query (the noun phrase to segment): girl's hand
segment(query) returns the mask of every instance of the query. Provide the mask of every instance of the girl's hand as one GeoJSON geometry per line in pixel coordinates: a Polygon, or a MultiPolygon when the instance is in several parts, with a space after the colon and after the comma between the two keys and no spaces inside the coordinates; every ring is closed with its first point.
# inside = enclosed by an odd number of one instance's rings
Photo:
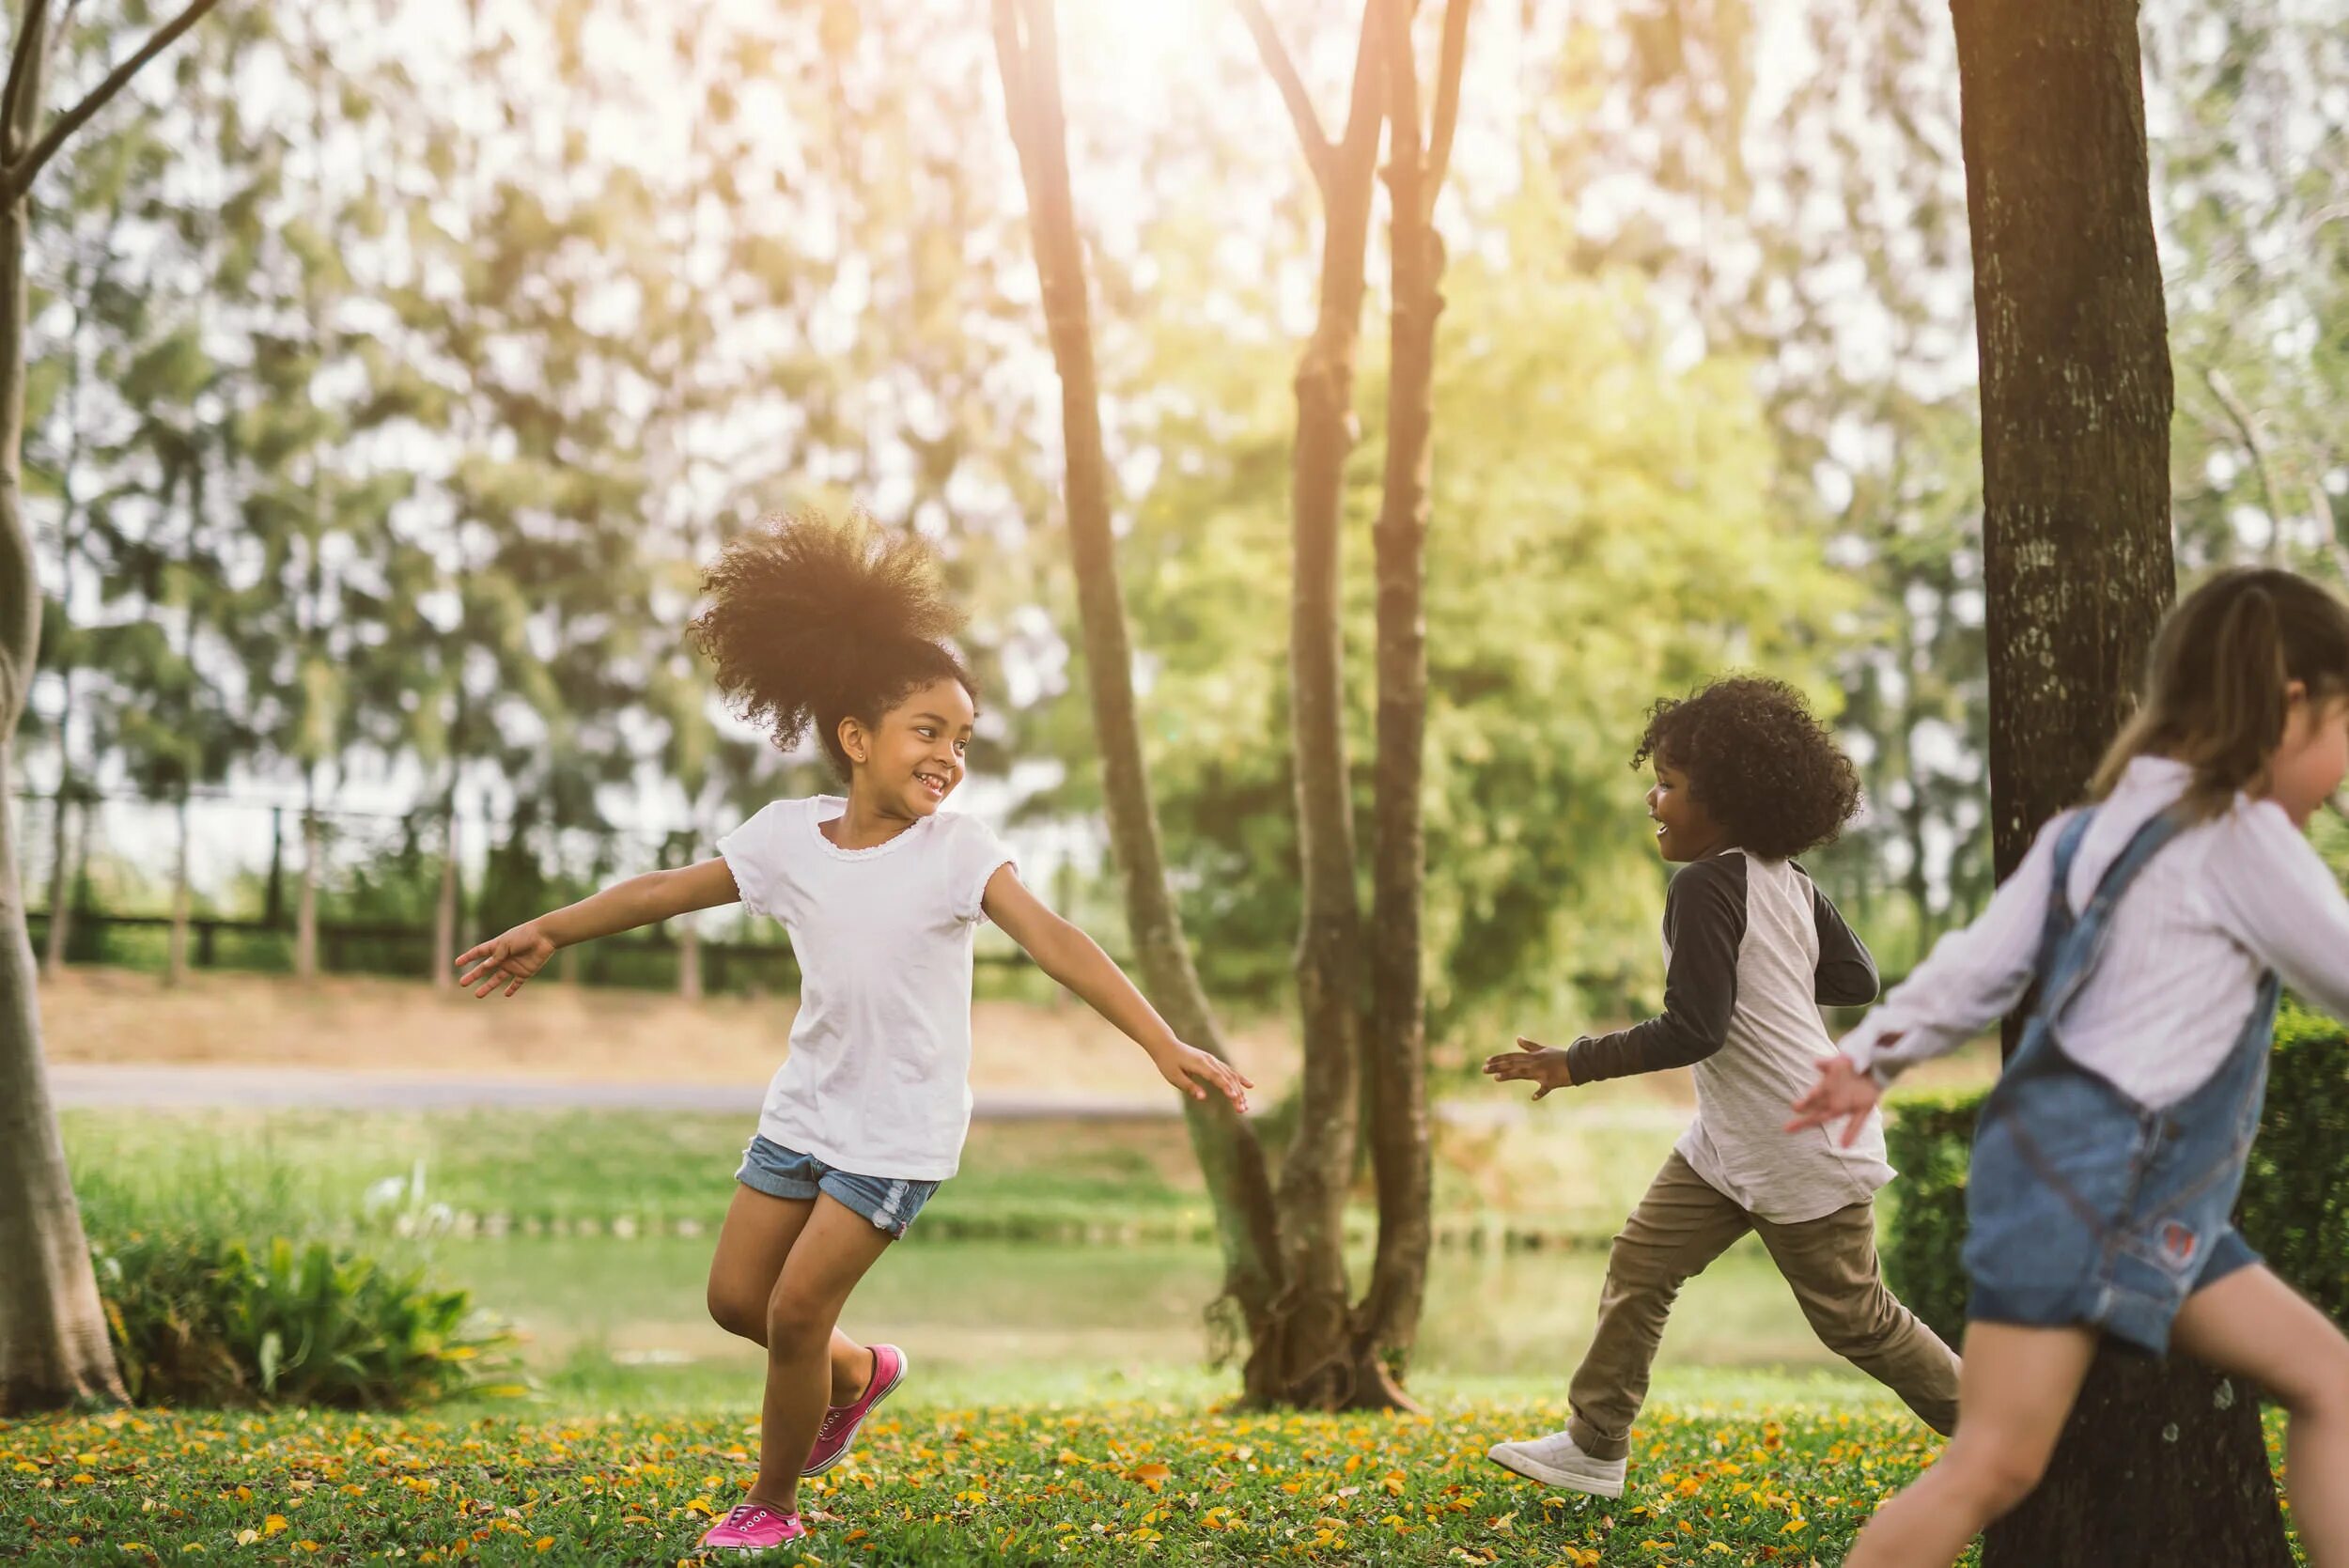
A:
{"type": "Polygon", "coordinates": [[[1822,1060],[1816,1083],[1793,1105],[1794,1115],[1784,1129],[1790,1133],[1844,1119],[1846,1123],[1837,1141],[1847,1148],[1855,1142],[1863,1128],[1867,1114],[1876,1107],[1883,1094],[1873,1078],[1855,1067],[1849,1059],[1839,1054],[1822,1060]]]}
{"type": "Polygon", "coordinates": [[[505,996],[511,997],[548,962],[557,947],[534,920],[517,926],[496,938],[474,947],[454,962],[460,971],[459,986],[475,988],[475,998],[485,998],[504,981],[506,985],[505,996]]]}
{"type": "Polygon", "coordinates": [[[1554,1090],[1574,1085],[1565,1049],[1546,1047],[1520,1035],[1517,1039],[1517,1051],[1489,1057],[1482,1071],[1500,1081],[1528,1080],[1538,1085],[1532,1098],[1537,1101],[1554,1090]]]}
{"type": "Polygon", "coordinates": [[[1209,1088],[1221,1092],[1240,1113],[1248,1111],[1246,1090],[1253,1084],[1224,1061],[1209,1053],[1177,1041],[1171,1049],[1152,1056],[1166,1081],[1196,1099],[1205,1100],[1209,1088]]]}

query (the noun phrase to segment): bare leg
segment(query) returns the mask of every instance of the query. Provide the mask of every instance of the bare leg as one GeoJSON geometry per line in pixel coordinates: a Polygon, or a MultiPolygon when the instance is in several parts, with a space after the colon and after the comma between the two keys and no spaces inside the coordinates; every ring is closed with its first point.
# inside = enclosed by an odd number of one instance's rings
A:
{"type": "Polygon", "coordinates": [[[2094,1353],[2097,1336],[2086,1328],[2043,1328],[1975,1323],[1966,1335],[1960,1373],[1960,1413],[1956,1434],[1938,1460],[1917,1481],[1877,1513],[1845,1560],[1845,1568],[1947,1568],[1982,1529],[2019,1503],[2037,1485],[2071,1411],[2094,1353]]]}
{"type": "Polygon", "coordinates": [[[2257,1383],[2289,1412],[2286,1454],[2294,1522],[2313,1568],[2349,1568],[2349,1342],[2325,1315],[2262,1265],[2239,1269],[2190,1296],[2172,1327],[2177,1349],[2257,1383]]]}
{"type": "MultiPolygon", "coordinates": [[[[708,1308],[718,1326],[764,1347],[767,1343],[767,1308],[785,1261],[815,1205],[813,1200],[783,1200],[738,1184],[718,1240],[708,1284],[708,1308]]],[[[832,1377],[830,1405],[848,1405],[863,1394],[875,1371],[873,1351],[835,1328],[828,1347],[832,1377]]]]}
{"type": "Polygon", "coordinates": [[[801,1471],[821,1423],[832,1389],[829,1349],[838,1313],[857,1282],[892,1242],[889,1234],[827,1195],[817,1197],[776,1282],[767,1309],[768,1375],[764,1404],[759,1474],[747,1498],[786,1514],[797,1511],[801,1471]]]}

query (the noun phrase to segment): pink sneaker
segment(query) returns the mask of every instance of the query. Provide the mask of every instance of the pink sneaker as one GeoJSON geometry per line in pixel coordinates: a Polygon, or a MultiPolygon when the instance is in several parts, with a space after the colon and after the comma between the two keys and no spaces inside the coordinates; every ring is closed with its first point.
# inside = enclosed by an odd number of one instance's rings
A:
{"type": "Polygon", "coordinates": [[[709,1529],[701,1540],[701,1548],[716,1551],[757,1552],[776,1548],[805,1536],[808,1532],[799,1514],[783,1514],[760,1504],[742,1504],[732,1509],[723,1520],[709,1529]]]}
{"type": "Polygon", "coordinates": [[[801,1473],[802,1477],[820,1474],[836,1465],[846,1453],[858,1429],[871,1409],[890,1394],[902,1380],[908,1365],[904,1352],[890,1344],[874,1345],[875,1369],[864,1393],[851,1404],[828,1409],[801,1473]]]}

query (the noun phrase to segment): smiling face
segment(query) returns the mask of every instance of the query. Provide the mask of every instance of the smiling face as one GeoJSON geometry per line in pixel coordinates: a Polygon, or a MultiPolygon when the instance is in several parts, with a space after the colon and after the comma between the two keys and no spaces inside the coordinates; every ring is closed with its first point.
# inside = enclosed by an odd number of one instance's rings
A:
{"type": "Polygon", "coordinates": [[[888,816],[914,819],[932,815],[964,777],[964,758],[973,729],[976,706],[971,694],[958,679],[941,679],[909,692],[872,727],[854,718],[841,720],[838,736],[853,766],[852,790],[874,809],[888,816]]]}
{"type": "Polygon", "coordinates": [[[1657,823],[1657,837],[1661,857],[1669,862],[1684,862],[1702,859],[1723,846],[1727,834],[1692,795],[1686,774],[1660,753],[1655,759],[1656,781],[1646,799],[1650,818],[1657,823]]]}

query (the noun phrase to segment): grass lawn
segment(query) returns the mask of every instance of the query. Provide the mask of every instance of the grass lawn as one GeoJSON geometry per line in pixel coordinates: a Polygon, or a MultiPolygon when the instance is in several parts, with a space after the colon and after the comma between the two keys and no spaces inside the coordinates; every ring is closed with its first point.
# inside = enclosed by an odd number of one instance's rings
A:
{"type": "MultiPolygon", "coordinates": [[[[1468,1381],[1442,1389],[1428,1418],[1230,1413],[1175,1377],[1166,1396],[1102,1403],[1002,1386],[1018,1403],[883,1406],[848,1462],[807,1489],[817,1529],[804,1553],[777,1562],[907,1564],[1007,1562],[1688,1564],[1835,1561],[1878,1500],[1924,1465],[1939,1442],[1871,1387],[1845,1379],[1735,1375],[1667,1379],[1639,1437],[1630,1489],[1619,1503],[1566,1498],[1509,1476],[1481,1457],[1490,1441],[1555,1428],[1565,1411],[1468,1381]]],[[[147,1412],[0,1425],[0,1556],[64,1562],[229,1558],[258,1562],[678,1562],[747,1484],[757,1436],[751,1413],[618,1414],[584,1406],[567,1412],[473,1409],[423,1418],[147,1412]]]]}

